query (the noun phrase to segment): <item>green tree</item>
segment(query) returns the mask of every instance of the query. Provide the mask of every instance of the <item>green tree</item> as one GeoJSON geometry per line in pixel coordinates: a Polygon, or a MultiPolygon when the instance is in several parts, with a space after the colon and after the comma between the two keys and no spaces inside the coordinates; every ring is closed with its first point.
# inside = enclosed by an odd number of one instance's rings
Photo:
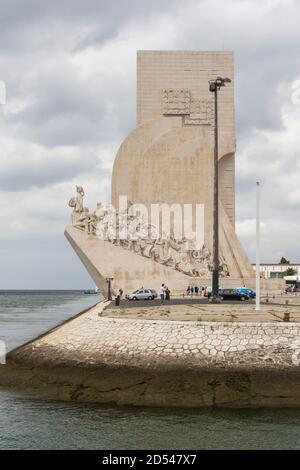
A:
{"type": "Polygon", "coordinates": [[[288,268],[287,270],[283,272],[283,276],[292,276],[297,274],[296,270],[292,268],[288,268]]]}
{"type": "Polygon", "coordinates": [[[290,261],[285,258],[286,257],[281,257],[279,265],[280,264],[290,264],[290,261]]]}

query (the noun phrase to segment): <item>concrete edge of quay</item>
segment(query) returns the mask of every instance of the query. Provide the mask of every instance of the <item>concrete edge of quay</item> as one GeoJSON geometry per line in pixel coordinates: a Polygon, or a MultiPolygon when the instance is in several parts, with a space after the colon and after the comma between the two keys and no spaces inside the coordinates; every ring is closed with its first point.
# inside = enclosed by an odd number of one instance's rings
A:
{"type": "Polygon", "coordinates": [[[109,303],[105,299],[84,310],[8,353],[6,365],[0,366],[0,382],[1,386],[44,397],[66,400],[146,406],[167,406],[190,407],[216,406],[231,407],[256,407],[269,406],[292,407],[300,406],[300,370],[297,362],[300,323],[287,324],[279,323],[270,324],[255,322],[234,323],[229,325],[222,322],[194,322],[120,319],[98,316],[109,303]]]}

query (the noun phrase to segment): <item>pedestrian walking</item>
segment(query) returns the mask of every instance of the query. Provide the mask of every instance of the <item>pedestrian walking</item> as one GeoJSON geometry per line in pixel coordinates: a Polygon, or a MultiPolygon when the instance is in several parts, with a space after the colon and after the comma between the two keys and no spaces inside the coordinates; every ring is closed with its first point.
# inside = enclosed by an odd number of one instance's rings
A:
{"type": "Polygon", "coordinates": [[[165,303],[164,302],[165,296],[165,291],[166,291],[164,283],[161,286],[160,292],[161,304],[165,303]]]}
{"type": "Polygon", "coordinates": [[[170,291],[168,287],[166,285],[165,294],[165,298],[166,302],[170,302],[170,291]]]}

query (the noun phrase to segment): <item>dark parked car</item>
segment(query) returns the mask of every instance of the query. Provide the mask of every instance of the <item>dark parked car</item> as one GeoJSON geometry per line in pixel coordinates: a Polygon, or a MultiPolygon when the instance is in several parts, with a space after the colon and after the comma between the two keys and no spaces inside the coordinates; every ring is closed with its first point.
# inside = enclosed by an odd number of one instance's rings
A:
{"type": "MultiPolygon", "coordinates": [[[[248,294],[240,292],[236,289],[219,289],[219,294],[221,299],[224,300],[239,300],[243,301],[251,299],[250,298],[250,296],[248,294]]],[[[209,292],[207,296],[208,296],[209,299],[211,296],[211,292],[209,292]]]]}
{"type": "Polygon", "coordinates": [[[244,294],[246,294],[251,298],[255,298],[256,296],[256,292],[251,289],[244,287],[240,287],[242,288],[237,288],[238,291],[244,294]]]}

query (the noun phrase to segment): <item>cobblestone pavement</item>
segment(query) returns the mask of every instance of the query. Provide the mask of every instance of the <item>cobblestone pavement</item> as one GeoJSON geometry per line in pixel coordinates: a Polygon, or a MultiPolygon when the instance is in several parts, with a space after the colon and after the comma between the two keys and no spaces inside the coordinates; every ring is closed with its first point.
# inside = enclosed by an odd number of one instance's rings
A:
{"type": "Polygon", "coordinates": [[[182,366],[199,368],[212,365],[226,368],[239,365],[261,368],[262,367],[293,366],[300,347],[300,323],[294,323],[236,322],[158,321],[139,319],[126,319],[101,316],[107,303],[100,303],[89,311],[13,353],[15,357],[24,358],[35,363],[46,361],[58,364],[83,364],[87,367],[96,364],[139,366],[154,368],[163,366],[172,367],[182,366]]]}

